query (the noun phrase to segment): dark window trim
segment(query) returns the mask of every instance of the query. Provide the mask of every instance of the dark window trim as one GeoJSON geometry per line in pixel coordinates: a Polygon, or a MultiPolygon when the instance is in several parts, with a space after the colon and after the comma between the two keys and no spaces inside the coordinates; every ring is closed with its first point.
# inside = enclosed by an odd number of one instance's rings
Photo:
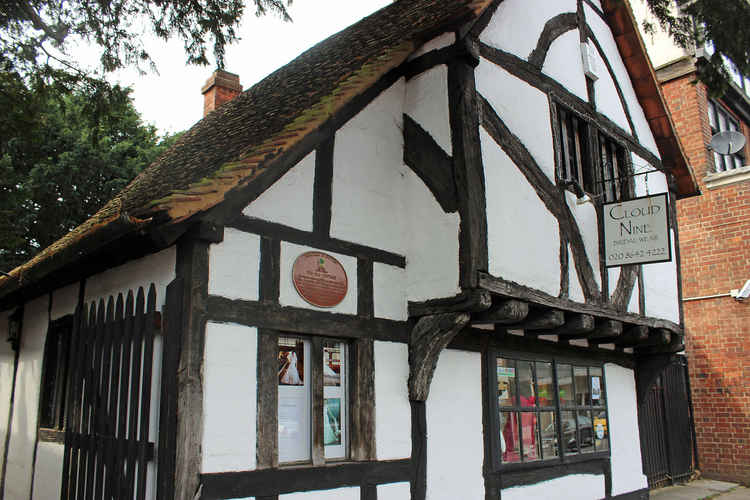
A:
{"type": "MultiPolygon", "coordinates": [[[[490,405],[490,422],[491,426],[490,439],[491,460],[490,473],[499,474],[504,488],[506,487],[506,476],[521,473],[530,473],[529,477],[535,476],[532,472],[538,469],[549,469],[543,475],[554,474],[549,478],[574,473],[565,471],[573,465],[604,461],[609,464],[611,453],[612,435],[608,409],[609,397],[607,391],[604,361],[594,360],[563,354],[536,354],[490,346],[486,360],[486,370],[488,375],[487,394],[490,405]],[[559,449],[557,458],[532,462],[505,464],[501,463],[499,436],[499,416],[500,408],[497,397],[497,381],[496,360],[499,356],[524,361],[533,361],[552,362],[553,381],[555,389],[555,415],[559,449]],[[597,451],[567,456],[562,449],[562,424],[560,416],[562,411],[595,410],[605,410],[607,421],[608,451],[597,451]],[[598,368],[602,369],[601,390],[607,404],[598,406],[590,405],[576,405],[572,407],[561,407],[559,399],[559,387],[557,377],[557,363],[598,368]]],[[[542,408],[525,408],[524,411],[534,412],[543,411],[542,408]]],[[[536,369],[533,374],[536,385],[536,369]]],[[[513,411],[515,407],[508,407],[508,411],[513,411]]],[[[589,385],[591,376],[587,371],[589,385]]],[[[606,469],[601,473],[607,473],[606,469]]]]}
{"type": "Polygon", "coordinates": [[[41,383],[39,398],[39,413],[38,428],[51,432],[39,432],[40,439],[54,441],[58,440],[51,431],[64,431],[64,422],[70,346],[73,326],[73,315],[67,315],[49,322],[43,353],[41,383]],[[53,366],[51,357],[54,353],[55,357],[53,366]],[[55,374],[49,372],[54,367],[55,374]],[[48,377],[54,377],[51,381],[48,377]],[[54,340],[56,345],[51,344],[54,340]]]}

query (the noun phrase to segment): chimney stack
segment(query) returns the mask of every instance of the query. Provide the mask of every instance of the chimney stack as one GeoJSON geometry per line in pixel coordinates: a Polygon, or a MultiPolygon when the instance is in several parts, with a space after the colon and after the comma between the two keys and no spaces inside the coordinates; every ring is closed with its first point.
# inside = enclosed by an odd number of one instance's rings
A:
{"type": "Polygon", "coordinates": [[[206,82],[201,90],[204,97],[204,117],[209,113],[225,103],[233,99],[242,92],[242,87],[238,75],[219,69],[217,69],[206,82]]]}

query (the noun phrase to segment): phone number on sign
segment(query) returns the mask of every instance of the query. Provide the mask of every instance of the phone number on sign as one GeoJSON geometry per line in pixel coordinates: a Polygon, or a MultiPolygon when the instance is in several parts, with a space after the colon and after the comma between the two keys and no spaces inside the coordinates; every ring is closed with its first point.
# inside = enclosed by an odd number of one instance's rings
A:
{"type": "Polygon", "coordinates": [[[609,255],[609,261],[620,261],[638,258],[667,256],[667,249],[663,247],[645,250],[616,252],[609,255]]]}

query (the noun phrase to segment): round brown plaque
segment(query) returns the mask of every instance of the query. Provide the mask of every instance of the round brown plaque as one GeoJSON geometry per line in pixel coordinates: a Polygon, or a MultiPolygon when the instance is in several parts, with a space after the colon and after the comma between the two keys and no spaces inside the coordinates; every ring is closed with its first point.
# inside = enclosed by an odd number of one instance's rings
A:
{"type": "Polygon", "coordinates": [[[342,265],[334,257],[321,252],[314,251],[301,254],[294,262],[292,273],[293,282],[296,290],[303,299],[314,306],[328,308],[338,305],[345,297],[348,287],[348,281],[346,273],[342,265]]]}

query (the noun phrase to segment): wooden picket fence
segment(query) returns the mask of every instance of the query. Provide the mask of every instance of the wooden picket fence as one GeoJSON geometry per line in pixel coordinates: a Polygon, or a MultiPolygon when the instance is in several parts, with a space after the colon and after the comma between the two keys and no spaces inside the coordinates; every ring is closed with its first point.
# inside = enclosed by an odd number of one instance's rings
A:
{"type": "Polygon", "coordinates": [[[148,463],[154,459],[154,443],[149,441],[149,425],[152,396],[152,369],[154,353],[154,339],[161,329],[161,315],[156,310],[156,287],[151,283],[147,296],[140,287],[134,297],[132,290],[124,298],[122,294],[96,304],[85,305],[76,311],[70,349],[68,394],[66,399],[65,438],[62,479],[61,500],[145,499],[148,463]]]}

